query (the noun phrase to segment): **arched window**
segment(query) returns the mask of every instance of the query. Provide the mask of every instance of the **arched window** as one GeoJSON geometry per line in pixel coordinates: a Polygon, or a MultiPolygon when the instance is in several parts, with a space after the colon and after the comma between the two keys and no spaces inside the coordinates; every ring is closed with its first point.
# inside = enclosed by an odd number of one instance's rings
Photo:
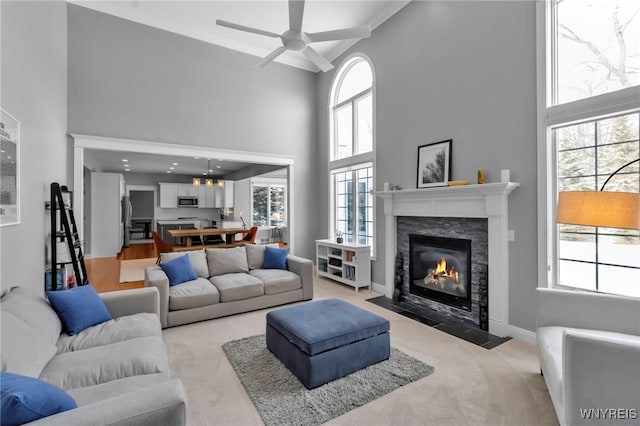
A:
{"type": "Polygon", "coordinates": [[[374,162],[375,124],[374,120],[375,90],[374,72],[369,60],[360,54],[347,59],[337,71],[331,88],[329,104],[330,116],[330,174],[331,186],[330,203],[331,207],[330,234],[340,231],[344,234],[345,241],[369,245],[374,250],[374,206],[375,198],[372,192],[374,188],[374,162]]]}

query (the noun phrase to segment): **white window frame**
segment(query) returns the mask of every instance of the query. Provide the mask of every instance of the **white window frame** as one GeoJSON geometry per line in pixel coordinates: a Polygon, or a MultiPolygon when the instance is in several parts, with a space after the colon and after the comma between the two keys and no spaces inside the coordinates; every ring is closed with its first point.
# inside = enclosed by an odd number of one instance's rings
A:
{"type": "Polygon", "coordinates": [[[552,12],[554,2],[549,0],[537,0],[536,8],[537,104],[537,122],[538,220],[538,286],[547,288],[560,287],[557,282],[557,227],[555,222],[556,208],[555,195],[557,191],[555,176],[556,157],[553,144],[552,133],[553,128],[629,113],[640,110],[640,86],[633,87],[557,105],[552,105],[555,86],[552,73],[555,69],[555,59],[552,48],[555,42],[555,16],[552,12]]]}
{"type": "MultiPolygon", "coordinates": [[[[289,205],[288,200],[287,181],[284,179],[273,178],[269,179],[262,178],[260,179],[252,179],[250,187],[251,191],[251,226],[258,226],[253,223],[254,195],[254,189],[257,187],[261,187],[268,188],[270,193],[270,187],[280,187],[284,189],[284,206],[285,216],[277,227],[284,228],[288,227],[289,218],[287,213],[289,205]]],[[[269,222],[266,226],[262,225],[259,226],[260,229],[274,228],[270,223],[271,219],[269,216],[268,221],[269,222]]],[[[268,196],[267,203],[267,211],[271,212],[271,200],[268,196]]]]}
{"type": "MultiPolygon", "coordinates": [[[[376,78],[375,69],[372,62],[368,56],[362,53],[354,53],[345,58],[335,73],[330,86],[328,103],[329,129],[330,141],[329,145],[330,153],[330,159],[327,173],[329,193],[329,215],[328,234],[331,239],[335,237],[335,227],[336,223],[335,210],[336,193],[333,181],[335,173],[363,168],[370,165],[372,169],[373,180],[372,187],[376,189],[376,78]],[[370,93],[372,97],[372,151],[339,159],[334,159],[337,146],[337,131],[334,121],[334,111],[348,104],[353,102],[352,117],[352,122],[356,124],[357,112],[357,101],[370,93]],[[339,103],[336,103],[338,91],[349,69],[361,60],[367,61],[372,73],[372,86],[339,103]]],[[[376,229],[377,225],[376,216],[377,197],[373,197],[372,221],[373,233],[371,251],[372,258],[376,258],[377,234],[376,229]]],[[[357,126],[353,125],[352,142],[353,152],[356,152],[357,138],[357,126]]],[[[353,206],[358,206],[356,201],[353,206]]]]}

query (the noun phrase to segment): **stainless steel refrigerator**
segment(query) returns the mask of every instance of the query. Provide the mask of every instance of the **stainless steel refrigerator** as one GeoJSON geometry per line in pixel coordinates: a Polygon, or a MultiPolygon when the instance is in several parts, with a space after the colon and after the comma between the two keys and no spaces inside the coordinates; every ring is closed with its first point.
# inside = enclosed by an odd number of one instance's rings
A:
{"type": "Polygon", "coordinates": [[[132,205],[129,196],[122,196],[122,223],[124,227],[124,242],[123,247],[129,247],[130,241],[131,218],[132,216],[132,205]]]}

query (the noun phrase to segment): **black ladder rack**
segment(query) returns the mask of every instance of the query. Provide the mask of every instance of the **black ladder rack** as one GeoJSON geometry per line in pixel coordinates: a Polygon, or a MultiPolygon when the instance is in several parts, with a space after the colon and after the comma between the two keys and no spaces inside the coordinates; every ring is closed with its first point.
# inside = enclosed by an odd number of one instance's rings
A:
{"type": "Polygon", "coordinates": [[[72,193],[66,186],[62,186],[56,182],[52,182],[50,187],[51,197],[50,209],[51,225],[51,254],[52,276],[51,278],[52,286],[51,290],[57,290],[57,278],[56,273],[58,265],[65,265],[71,262],[75,275],[76,285],[84,285],[88,284],[88,279],[82,246],[83,242],[79,240],[79,236],[73,211],[71,207],[72,193]],[[59,260],[58,246],[60,242],[67,244],[70,260],[59,260]],[[65,194],[68,200],[65,202],[65,194]]]}

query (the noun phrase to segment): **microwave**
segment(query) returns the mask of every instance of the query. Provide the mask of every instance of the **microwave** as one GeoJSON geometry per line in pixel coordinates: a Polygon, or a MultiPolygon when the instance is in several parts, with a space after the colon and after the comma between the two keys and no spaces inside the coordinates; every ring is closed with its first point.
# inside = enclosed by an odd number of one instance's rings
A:
{"type": "Polygon", "coordinates": [[[178,207],[198,207],[198,197],[192,196],[179,196],[178,199],[178,204],[177,202],[178,207]]]}

